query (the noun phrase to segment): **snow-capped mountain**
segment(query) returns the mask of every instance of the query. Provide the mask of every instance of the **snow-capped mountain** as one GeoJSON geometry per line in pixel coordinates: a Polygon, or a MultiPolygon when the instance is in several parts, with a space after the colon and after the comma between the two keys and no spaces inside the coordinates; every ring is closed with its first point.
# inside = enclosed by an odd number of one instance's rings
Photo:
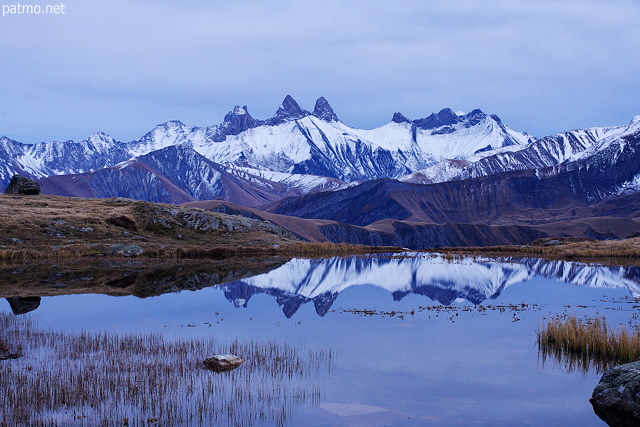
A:
{"type": "Polygon", "coordinates": [[[317,191],[344,187],[345,183],[325,177],[301,176],[273,172],[268,174],[261,171],[248,168],[226,166],[213,162],[186,145],[171,145],[117,164],[113,166],[82,174],[54,175],[40,180],[40,185],[43,193],[67,196],[95,197],[99,198],[116,197],[125,197],[154,202],[178,204],[198,200],[222,199],[250,207],[257,206],[289,196],[296,196],[306,192],[317,191]]]}
{"type": "MultiPolygon", "coordinates": [[[[468,114],[457,114],[448,108],[422,119],[410,121],[397,112],[391,123],[372,130],[354,129],[341,122],[325,98],[319,98],[312,113],[302,109],[292,97],[287,96],[271,119],[263,120],[253,119],[246,107],[237,106],[227,114],[221,124],[208,127],[190,127],[179,121],[172,121],[159,125],[138,140],[122,143],[100,132],[81,142],[70,141],[33,144],[24,144],[4,138],[0,139],[0,180],[5,186],[13,173],[21,173],[38,179],[54,175],[86,173],[113,166],[121,162],[169,147],[181,145],[189,147],[209,160],[227,167],[244,168],[266,174],[277,181],[297,182],[302,189],[317,188],[318,176],[349,182],[387,177],[397,178],[445,160],[466,158],[480,152],[527,144],[534,139],[528,135],[508,129],[497,117],[475,110],[468,114]]],[[[335,187],[335,183],[322,185],[335,187]]]]}
{"type": "MultiPolygon", "coordinates": [[[[636,194],[640,187],[640,115],[627,126],[575,130],[539,139],[507,127],[497,116],[474,110],[467,114],[447,109],[413,121],[396,112],[390,123],[368,130],[352,128],[341,121],[325,98],[318,99],[312,112],[304,109],[288,95],[272,117],[263,121],[252,117],[247,107],[235,106],[220,124],[207,127],[190,127],[177,120],[161,124],[136,141],[119,142],[100,131],[83,141],[24,144],[0,137],[0,183],[6,186],[14,172],[40,179],[43,193],[73,196],[98,197],[122,196],[158,202],[181,203],[198,200],[220,199],[251,207],[262,206],[270,212],[313,219],[325,219],[363,227],[388,219],[428,224],[526,225],[551,221],[571,206],[575,211],[619,194],[636,194]]],[[[416,236],[414,224],[377,224],[375,231],[400,235],[402,226],[411,228],[405,237],[416,236]]],[[[590,227],[570,235],[627,236],[622,229],[592,232],[590,227]]],[[[411,238],[407,248],[433,246],[433,238],[411,238]]],[[[615,206],[604,211],[609,218],[619,216],[615,206]]],[[[524,236],[536,236],[542,231],[531,229],[524,236]]],[[[361,243],[354,235],[351,240],[338,240],[361,243]]],[[[468,244],[482,244],[475,237],[468,244]]]]}
{"type": "Polygon", "coordinates": [[[120,143],[102,132],[97,132],[85,140],[78,142],[69,141],[32,144],[25,144],[5,138],[0,138],[0,183],[5,184],[16,173],[36,178],[42,178],[47,176],[80,173],[111,166],[131,158],[130,152],[126,149],[125,144],[120,143]]]}
{"type": "Polygon", "coordinates": [[[614,267],[592,266],[573,262],[532,259],[514,259],[504,262],[488,259],[476,259],[466,258],[453,262],[438,256],[419,254],[408,254],[408,258],[335,258],[322,260],[294,259],[269,272],[246,279],[221,285],[226,297],[238,307],[247,306],[250,298],[256,294],[268,294],[274,297],[287,317],[291,317],[303,303],[313,302],[317,313],[322,316],[329,310],[340,293],[351,287],[369,285],[388,290],[397,301],[409,294],[423,295],[442,304],[448,305],[460,300],[478,304],[490,299],[496,299],[505,288],[540,276],[576,285],[597,288],[621,288],[626,290],[634,297],[640,297],[640,286],[637,267],[614,267]]]}
{"type": "Polygon", "coordinates": [[[616,144],[623,138],[634,134],[640,131],[640,116],[636,116],[627,126],[580,129],[566,132],[532,141],[527,144],[510,146],[500,150],[480,152],[461,160],[447,160],[401,178],[403,182],[420,183],[433,183],[481,177],[515,170],[538,169],[564,164],[593,156],[606,149],[612,144],[616,144]]]}

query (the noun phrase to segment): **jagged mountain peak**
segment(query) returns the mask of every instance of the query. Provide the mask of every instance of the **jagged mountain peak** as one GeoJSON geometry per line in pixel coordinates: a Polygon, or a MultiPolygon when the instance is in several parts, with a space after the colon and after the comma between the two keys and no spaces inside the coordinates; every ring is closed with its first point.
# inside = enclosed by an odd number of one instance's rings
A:
{"type": "MultiPolygon", "coordinates": [[[[374,129],[359,129],[348,126],[339,120],[326,98],[318,97],[312,114],[303,108],[288,94],[274,116],[265,120],[253,119],[246,106],[236,105],[226,114],[223,121],[206,128],[187,126],[177,119],[159,124],[138,140],[118,143],[101,131],[76,144],[58,142],[28,145],[0,139],[0,184],[14,173],[23,171],[37,177],[93,171],[170,146],[184,144],[213,162],[247,168],[255,176],[279,182],[295,183],[302,182],[305,189],[317,187],[319,177],[351,182],[381,178],[398,178],[419,171],[431,182],[462,176],[476,177],[512,168],[527,169],[558,164],[582,151],[587,155],[606,146],[597,142],[614,132],[606,129],[585,131],[574,137],[569,135],[542,141],[528,149],[527,145],[537,139],[510,129],[495,115],[489,115],[478,109],[463,114],[446,107],[421,119],[409,119],[398,112],[393,115],[393,122],[374,129]],[[304,181],[291,175],[315,176],[304,181]],[[518,144],[522,149],[507,148],[518,144]],[[491,157],[500,155],[499,162],[491,157]]],[[[636,132],[640,127],[640,116],[633,119],[626,133],[636,132]]]]}
{"type": "Polygon", "coordinates": [[[463,118],[463,119],[468,126],[473,126],[484,120],[488,117],[486,113],[485,113],[480,109],[474,109],[463,118]]]}
{"type": "Polygon", "coordinates": [[[310,114],[309,112],[301,108],[299,104],[289,95],[287,95],[280,106],[276,113],[277,117],[294,119],[299,118],[306,116],[310,114]]]}
{"type": "Polygon", "coordinates": [[[232,111],[233,114],[236,115],[243,115],[248,114],[248,109],[246,105],[242,107],[236,105],[232,111]]]}
{"type": "Polygon", "coordinates": [[[437,113],[433,113],[426,117],[414,120],[410,120],[401,113],[397,112],[393,114],[392,122],[399,123],[411,123],[416,127],[423,130],[432,130],[443,127],[461,124],[465,127],[473,127],[489,117],[496,121],[502,127],[502,122],[498,116],[494,115],[489,116],[480,109],[475,109],[467,114],[453,111],[451,108],[444,108],[437,113]]]}
{"type": "Polygon", "coordinates": [[[314,108],[313,115],[319,118],[329,122],[335,121],[339,121],[337,116],[327,100],[322,96],[317,99],[316,103],[314,108]]]}
{"type": "Polygon", "coordinates": [[[116,141],[110,136],[102,131],[98,131],[91,135],[88,139],[88,141],[93,142],[106,142],[111,143],[116,141]]]}
{"type": "Polygon", "coordinates": [[[458,119],[458,115],[450,108],[444,108],[437,113],[438,118],[444,122],[446,122],[455,123],[458,119]]]}
{"type": "Polygon", "coordinates": [[[437,113],[433,113],[427,117],[419,119],[413,121],[414,125],[419,128],[424,130],[433,129],[444,126],[448,126],[453,125],[459,123],[461,119],[454,111],[449,108],[445,108],[437,113]]]}
{"type": "Polygon", "coordinates": [[[183,131],[189,128],[189,127],[179,120],[171,120],[166,122],[158,124],[150,131],[141,138],[143,139],[147,138],[157,132],[164,132],[162,133],[171,132],[178,132],[183,131]]]}
{"type": "Polygon", "coordinates": [[[248,112],[247,106],[241,107],[236,105],[233,110],[228,113],[224,118],[223,126],[225,135],[237,135],[246,130],[250,129],[256,125],[256,121],[248,112]]]}
{"type": "Polygon", "coordinates": [[[182,122],[179,120],[171,120],[166,122],[157,125],[157,127],[185,127],[186,125],[182,122]]]}
{"type": "Polygon", "coordinates": [[[404,116],[404,115],[398,112],[393,113],[392,122],[397,123],[410,123],[410,120],[404,116]]]}

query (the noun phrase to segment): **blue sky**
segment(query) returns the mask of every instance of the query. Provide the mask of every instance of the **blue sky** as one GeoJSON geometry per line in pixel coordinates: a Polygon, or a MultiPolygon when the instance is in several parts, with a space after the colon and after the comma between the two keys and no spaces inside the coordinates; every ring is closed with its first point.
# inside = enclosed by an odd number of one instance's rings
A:
{"type": "MultiPolygon", "coordinates": [[[[194,126],[216,125],[235,104],[247,105],[254,118],[272,117],[285,95],[290,94],[306,109],[312,109],[316,98],[325,95],[345,124],[369,129],[387,123],[396,110],[411,118],[419,118],[446,107],[466,111],[476,108],[498,115],[512,128],[540,136],[580,127],[627,124],[640,110],[640,4],[637,0],[523,1],[514,0],[388,1],[223,1],[116,0],[63,0],[65,15],[0,15],[0,134],[25,142],[84,139],[99,129],[122,141],[137,139],[159,123],[175,119],[194,126]]],[[[60,3],[35,1],[28,4],[53,5],[60,3]]]]}

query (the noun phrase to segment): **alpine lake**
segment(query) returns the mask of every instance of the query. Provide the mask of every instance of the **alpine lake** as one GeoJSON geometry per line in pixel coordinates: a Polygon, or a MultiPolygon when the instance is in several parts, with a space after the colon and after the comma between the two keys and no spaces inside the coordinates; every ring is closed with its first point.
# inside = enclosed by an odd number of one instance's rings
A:
{"type": "Polygon", "coordinates": [[[239,261],[204,261],[148,266],[137,260],[123,260],[117,265],[75,265],[1,266],[0,273],[2,340],[3,351],[17,356],[0,361],[3,403],[0,407],[0,425],[260,425],[349,426],[486,425],[602,426],[588,401],[606,366],[543,353],[537,348],[537,331],[553,316],[604,317],[609,325],[634,330],[639,323],[640,267],[616,267],[529,258],[505,259],[458,257],[416,253],[316,259],[266,259],[239,261]],[[205,369],[202,362],[208,355],[233,353],[246,361],[235,370],[218,373],[205,369]]]}

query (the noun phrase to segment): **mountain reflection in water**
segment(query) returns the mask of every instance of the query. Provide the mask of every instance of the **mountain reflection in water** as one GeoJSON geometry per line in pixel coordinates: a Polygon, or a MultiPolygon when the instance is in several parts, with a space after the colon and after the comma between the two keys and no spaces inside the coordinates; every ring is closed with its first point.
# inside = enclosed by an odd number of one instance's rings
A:
{"type": "Polygon", "coordinates": [[[196,290],[216,285],[223,290],[225,297],[237,307],[247,307],[249,301],[255,294],[264,294],[273,296],[287,318],[292,317],[302,305],[312,302],[318,315],[323,316],[329,311],[340,293],[353,286],[368,285],[378,287],[390,292],[394,300],[398,301],[410,294],[422,295],[443,305],[466,301],[477,305],[489,299],[496,299],[505,288],[531,279],[538,276],[577,285],[598,288],[624,288],[634,297],[640,296],[640,267],[623,267],[597,266],[565,261],[551,261],[534,258],[500,259],[463,257],[453,258],[430,254],[408,253],[402,255],[337,257],[326,259],[244,259],[173,264],[152,268],[144,265],[115,268],[105,268],[98,265],[69,267],[56,265],[50,269],[32,270],[0,270],[0,296],[7,298],[14,314],[23,314],[38,308],[41,296],[93,293],[112,295],[132,295],[143,298],[184,290],[196,290]]]}
{"type": "Polygon", "coordinates": [[[353,286],[372,285],[386,290],[391,293],[394,300],[400,300],[409,294],[423,295],[444,305],[465,301],[477,304],[489,299],[496,299],[505,288],[539,276],[581,286],[600,288],[625,288],[635,297],[640,296],[640,267],[597,266],[565,261],[551,261],[533,258],[504,259],[500,260],[485,258],[459,258],[451,260],[442,256],[415,253],[398,256],[379,256],[323,259],[294,259],[267,273],[221,285],[227,299],[237,307],[246,307],[252,296],[258,294],[266,294],[274,297],[288,319],[304,304],[312,302],[318,315],[323,317],[330,309],[340,293],[353,286]]]}
{"type": "Polygon", "coordinates": [[[126,296],[131,295],[141,298],[151,297],[183,290],[197,290],[267,272],[284,264],[287,259],[275,257],[222,260],[190,261],[163,263],[141,260],[130,261],[126,260],[98,261],[46,264],[36,264],[26,267],[22,265],[0,266],[0,297],[5,297],[15,315],[24,314],[39,308],[42,296],[52,296],[82,294],[101,294],[115,296],[126,296]]]}

